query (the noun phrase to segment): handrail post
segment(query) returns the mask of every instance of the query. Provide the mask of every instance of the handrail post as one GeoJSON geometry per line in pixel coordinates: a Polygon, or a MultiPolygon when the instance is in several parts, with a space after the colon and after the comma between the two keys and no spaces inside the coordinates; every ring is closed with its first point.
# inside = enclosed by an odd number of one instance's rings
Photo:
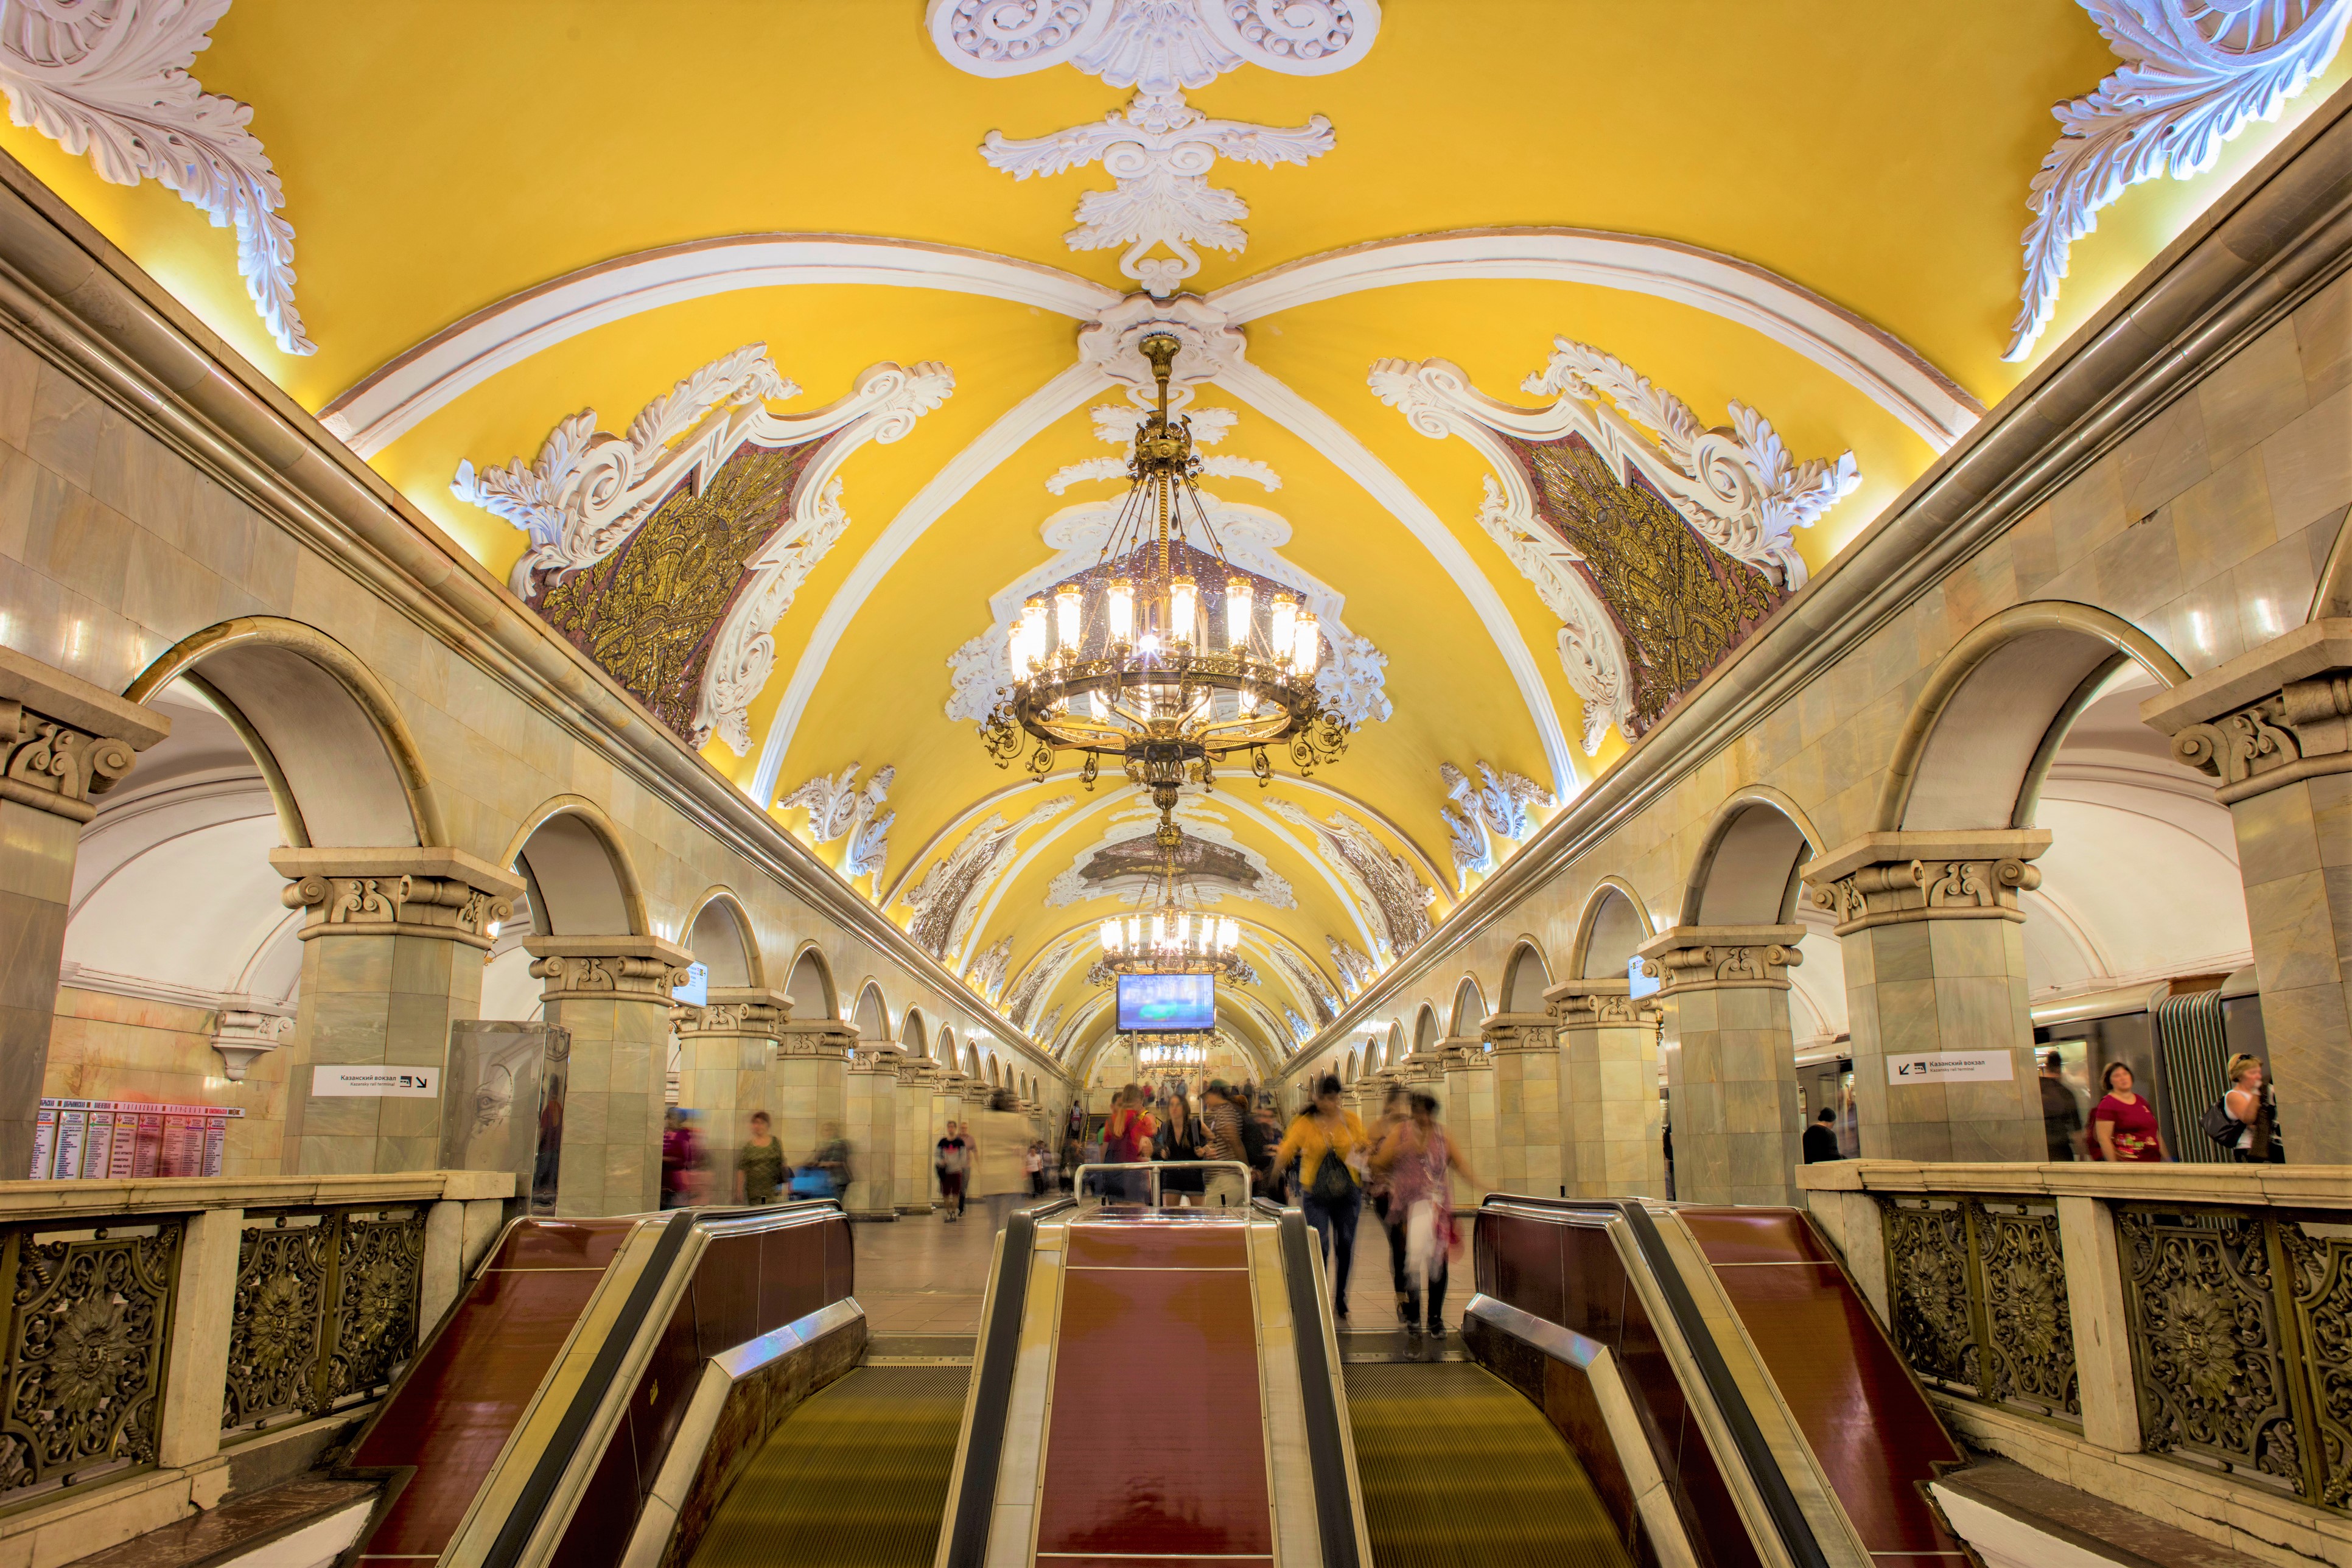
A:
{"type": "Polygon", "coordinates": [[[226,1400],[226,1386],[243,1226],[242,1209],[212,1209],[190,1215],[185,1222],[173,1310],[163,1388],[163,1406],[157,1430],[157,1464],[165,1468],[187,1466],[210,1458],[219,1452],[226,1400]]]}
{"type": "Polygon", "coordinates": [[[2056,1199],[2084,1438],[2115,1452],[2139,1452],[2143,1447],[2134,1376],[2122,1265],[2113,1212],[2107,1204],[2091,1196],[2061,1195],[2056,1199]]]}

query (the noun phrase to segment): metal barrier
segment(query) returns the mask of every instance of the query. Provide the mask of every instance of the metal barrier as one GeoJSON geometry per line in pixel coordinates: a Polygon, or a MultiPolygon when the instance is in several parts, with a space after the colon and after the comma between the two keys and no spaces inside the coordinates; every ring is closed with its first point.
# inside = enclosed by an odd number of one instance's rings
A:
{"type": "Polygon", "coordinates": [[[1175,1170],[1223,1171],[1234,1173],[1240,1183],[1237,1201],[1201,1205],[1247,1209],[1250,1204],[1251,1173],[1246,1163],[1234,1161],[1171,1161],[1089,1163],[1078,1165],[1073,1184],[1073,1194],[1082,1205],[1099,1206],[1107,1203],[1131,1203],[1139,1201],[1126,1194],[1114,1198],[1091,1194],[1087,1178],[1090,1173],[1140,1172],[1150,1174],[1150,1207],[1162,1206],[1161,1173],[1175,1170]]]}

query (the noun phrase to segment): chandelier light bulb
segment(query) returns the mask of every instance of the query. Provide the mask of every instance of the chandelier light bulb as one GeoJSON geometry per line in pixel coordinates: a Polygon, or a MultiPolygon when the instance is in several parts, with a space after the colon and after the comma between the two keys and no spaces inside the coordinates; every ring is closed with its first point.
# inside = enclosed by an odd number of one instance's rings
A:
{"type": "Polygon", "coordinates": [[[1165,945],[1165,933],[1163,917],[1154,914],[1150,921],[1150,941],[1153,947],[1158,948],[1165,945]]]}
{"type": "Polygon", "coordinates": [[[1139,921],[1137,917],[1129,916],[1126,923],[1126,944],[1131,951],[1139,946],[1139,921]]]}
{"type": "Polygon", "coordinates": [[[1108,589],[1107,601],[1109,635],[1113,642],[1129,644],[1134,641],[1134,585],[1131,579],[1118,576],[1112,580],[1108,589]]]}
{"type": "Polygon", "coordinates": [[[1116,952],[1119,946],[1119,933],[1118,922],[1113,919],[1102,921],[1099,928],[1099,938],[1102,950],[1106,952],[1116,952]]]}
{"type": "Polygon", "coordinates": [[[1179,913],[1175,918],[1176,946],[1181,947],[1189,943],[1192,922],[1192,918],[1189,913],[1179,913]]]}
{"type": "Polygon", "coordinates": [[[1294,643],[1298,615],[1297,599],[1288,593],[1276,593],[1271,602],[1271,644],[1276,658],[1284,657],[1291,651],[1294,643]]]}
{"type": "Polygon", "coordinates": [[[1169,596],[1169,612],[1166,632],[1171,641],[1187,643],[1193,640],[1198,605],[1198,591],[1195,580],[1188,575],[1179,575],[1171,582],[1169,596]]]}
{"type": "Polygon", "coordinates": [[[1301,612],[1297,618],[1292,659],[1294,673],[1311,676],[1318,666],[1320,647],[1319,625],[1317,617],[1309,613],[1301,612]]]}
{"type": "Polygon", "coordinates": [[[1041,597],[1032,597],[1026,602],[1014,631],[1013,651],[1015,672],[1024,675],[1043,662],[1045,647],[1045,603],[1041,597]]]}
{"type": "Polygon", "coordinates": [[[1236,948],[1238,940],[1238,923],[1233,917],[1225,917],[1219,921],[1218,939],[1220,947],[1229,951],[1236,948]]]}
{"type": "Polygon", "coordinates": [[[1078,652],[1082,639],[1082,593],[1076,583],[1066,584],[1056,590],[1055,597],[1059,647],[1066,653],[1074,656],[1078,652]]]}
{"type": "Polygon", "coordinates": [[[1253,588],[1249,579],[1234,575],[1227,580],[1225,594],[1225,615],[1228,643],[1232,649],[1238,651],[1246,648],[1253,618],[1253,588]]]}

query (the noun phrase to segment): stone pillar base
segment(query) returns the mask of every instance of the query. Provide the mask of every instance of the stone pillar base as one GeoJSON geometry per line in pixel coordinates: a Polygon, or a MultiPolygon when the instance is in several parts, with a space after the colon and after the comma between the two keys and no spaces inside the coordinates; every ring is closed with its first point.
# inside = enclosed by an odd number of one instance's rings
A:
{"type": "Polygon", "coordinates": [[[1561,1053],[1560,1114],[1568,1145],[1564,1166],[1570,1195],[1580,1197],[1666,1196],[1658,1076],[1658,1042],[1664,1009],[1652,997],[1633,998],[1627,979],[1578,979],[1554,985],[1543,994],[1556,1026],[1561,1053]]]}

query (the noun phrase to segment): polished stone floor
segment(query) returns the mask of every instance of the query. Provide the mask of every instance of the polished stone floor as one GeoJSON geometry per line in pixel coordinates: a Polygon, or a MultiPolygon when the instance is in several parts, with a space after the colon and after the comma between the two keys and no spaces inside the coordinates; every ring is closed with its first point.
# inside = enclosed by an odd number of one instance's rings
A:
{"type": "MultiPolygon", "coordinates": [[[[856,1296],[866,1311],[870,1331],[878,1333],[977,1333],[994,1243],[982,1209],[975,1205],[969,1218],[950,1226],[936,1215],[855,1225],[856,1296]]],[[[1397,1321],[1385,1238],[1369,1210],[1360,1227],[1349,1295],[1351,1327],[1363,1331],[1394,1329],[1397,1321]]],[[[1455,1259],[1444,1318],[1456,1329],[1472,1285],[1466,1244],[1455,1259]]]]}

